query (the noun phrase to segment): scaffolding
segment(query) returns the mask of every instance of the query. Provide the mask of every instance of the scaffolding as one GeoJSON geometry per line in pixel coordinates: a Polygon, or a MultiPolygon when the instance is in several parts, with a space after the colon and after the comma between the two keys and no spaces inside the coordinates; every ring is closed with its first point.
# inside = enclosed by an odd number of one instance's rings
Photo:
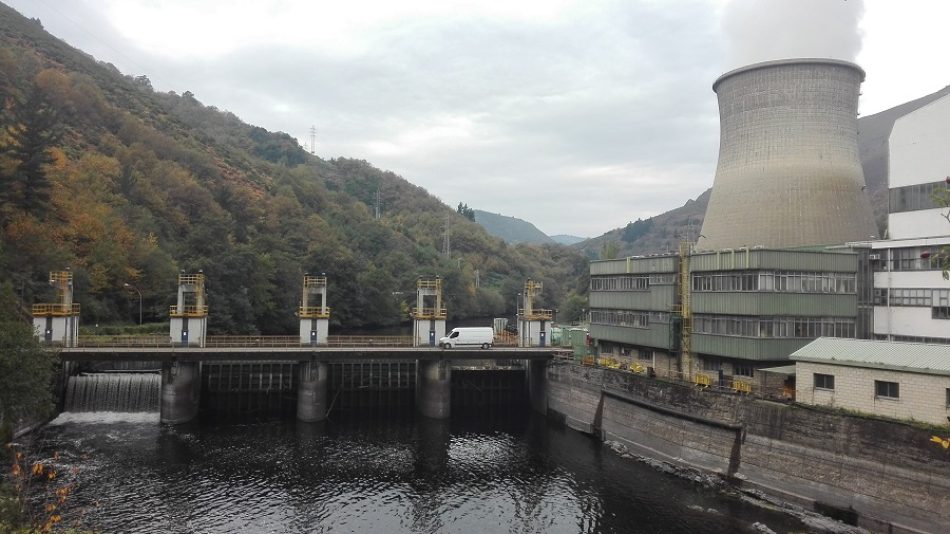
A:
{"type": "Polygon", "coordinates": [[[181,318],[185,317],[194,318],[202,318],[208,316],[208,307],[205,303],[205,277],[203,273],[199,272],[198,274],[179,274],[179,282],[178,301],[176,305],[172,305],[169,310],[169,316],[173,318],[181,318]]]}
{"type": "Polygon", "coordinates": [[[303,284],[303,290],[301,304],[298,310],[298,315],[300,319],[326,319],[330,317],[330,308],[326,306],[327,298],[327,280],[326,276],[313,276],[305,273],[303,284]]]}
{"type": "Polygon", "coordinates": [[[680,294],[679,310],[675,310],[681,318],[681,362],[684,379],[688,381],[692,379],[693,373],[693,366],[691,350],[691,315],[690,292],[691,288],[689,262],[691,251],[691,243],[687,240],[680,242],[679,258],[680,294]]]}
{"type": "Polygon", "coordinates": [[[544,320],[549,321],[553,319],[553,310],[549,309],[534,309],[534,300],[539,297],[544,285],[540,282],[529,279],[525,282],[524,289],[524,306],[518,310],[518,314],[524,321],[539,321],[544,320]]]}
{"type": "Polygon", "coordinates": [[[447,317],[447,309],[443,307],[442,296],[442,279],[437,276],[433,278],[425,277],[417,278],[417,305],[411,308],[410,313],[410,318],[418,320],[445,320],[447,317]],[[435,300],[427,306],[426,300],[435,300]]]}

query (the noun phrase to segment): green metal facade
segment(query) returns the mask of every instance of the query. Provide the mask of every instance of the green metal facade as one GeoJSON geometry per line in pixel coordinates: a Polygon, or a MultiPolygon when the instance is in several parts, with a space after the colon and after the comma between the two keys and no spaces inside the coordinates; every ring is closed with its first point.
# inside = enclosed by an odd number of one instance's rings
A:
{"type": "Polygon", "coordinates": [[[756,316],[834,317],[855,317],[857,312],[857,296],[853,294],[780,293],[776,292],[750,291],[752,292],[692,292],[691,297],[691,309],[694,314],[710,314],[756,316]]]}
{"type": "Polygon", "coordinates": [[[675,301],[676,285],[670,284],[666,285],[651,285],[647,291],[590,291],[590,308],[652,311],[659,311],[670,312],[675,301]]]}
{"type": "Polygon", "coordinates": [[[792,250],[744,249],[693,254],[689,259],[690,273],[716,271],[755,270],[769,270],[811,272],[831,272],[856,273],[858,266],[858,255],[848,252],[836,252],[792,250]]]}
{"type": "Polygon", "coordinates": [[[590,262],[590,272],[591,276],[605,275],[632,274],[673,273],[677,272],[678,256],[650,256],[648,257],[633,257],[611,260],[599,260],[590,262]]]}
{"type": "Polygon", "coordinates": [[[665,349],[669,350],[671,338],[671,324],[658,323],[660,324],[651,324],[647,329],[621,326],[616,326],[596,324],[591,324],[590,331],[591,338],[645,347],[665,349]]]}
{"type": "Polygon", "coordinates": [[[731,358],[759,361],[770,361],[787,360],[789,355],[813,340],[796,338],[775,339],[751,338],[734,336],[703,334],[692,334],[692,352],[699,354],[705,354],[731,358]]]}
{"type": "MultiPolygon", "coordinates": [[[[691,310],[692,314],[756,317],[831,317],[853,319],[857,317],[857,295],[846,293],[818,293],[764,291],[690,291],[691,310]]],[[[851,252],[803,250],[738,249],[692,255],[689,260],[691,274],[737,271],[755,272],[760,271],[815,273],[857,273],[859,256],[851,252]]],[[[691,333],[692,352],[697,354],[756,361],[773,361],[787,360],[790,354],[810,342],[812,338],[764,338],[727,335],[691,333]]],[[[673,284],[650,284],[646,290],[590,291],[590,309],[671,312],[678,301],[679,279],[677,275],[673,284]]],[[[594,339],[669,350],[673,339],[680,334],[670,330],[677,327],[671,319],[670,323],[651,323],[648,328],[599,324],[591,324],[590,333],[594,339]]],[[[674,274],[678,272],[679,257],[675,256],[652,256],[590,262],[591,277],[629,274],[674,274]]]]}

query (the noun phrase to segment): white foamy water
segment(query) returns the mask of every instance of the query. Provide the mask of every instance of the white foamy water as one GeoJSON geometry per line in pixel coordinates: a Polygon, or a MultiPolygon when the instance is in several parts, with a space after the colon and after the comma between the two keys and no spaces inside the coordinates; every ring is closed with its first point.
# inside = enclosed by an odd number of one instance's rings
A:
{"type": "Polygon", "coordinates": [[[51,425],[61,425],[73,423],[119,423],[123,422],[136,423],[160,423],[160,412],[64,412],[60,414],[48,424],[51,425]]]}

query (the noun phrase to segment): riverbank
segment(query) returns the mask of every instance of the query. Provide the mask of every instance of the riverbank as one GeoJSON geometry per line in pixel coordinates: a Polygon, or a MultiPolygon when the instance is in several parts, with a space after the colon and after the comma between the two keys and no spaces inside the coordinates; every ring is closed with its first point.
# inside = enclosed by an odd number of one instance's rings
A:
{"type": "Polygon", "coordinates": [[[950,458],[942,448],[932,445],[929,431],[900,423],[818,411],[726,393],[713,392],[625,372],[559,362],[548,367],[548,415],[579,431],[624,445],[632,455],[659,460],[675,467],[696,469],[727,481],[742,491],[758,491],[785,502],[842,519],[874,532],[941,532],[950,521],[950,458]]]}

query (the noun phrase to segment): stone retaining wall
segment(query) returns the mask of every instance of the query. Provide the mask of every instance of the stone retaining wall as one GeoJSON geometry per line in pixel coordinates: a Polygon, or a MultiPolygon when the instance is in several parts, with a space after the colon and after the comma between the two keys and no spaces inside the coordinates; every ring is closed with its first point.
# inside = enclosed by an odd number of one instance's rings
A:
{"type": "Polygon", "coordinates": [[[831,507],[856,512],[860,526],[880,531],[903,532],[941,532],[950,521],[950,453],[930,441],[933,432],[905,424],[764,401],[732,394],[711,391],[625,372],[570,364],[553,364],[548,371],[548,413],[574,429],[624,443],[636,454],[718,473],[746,487],[757,488],[789,500],[816,508],[831,507]]]}

